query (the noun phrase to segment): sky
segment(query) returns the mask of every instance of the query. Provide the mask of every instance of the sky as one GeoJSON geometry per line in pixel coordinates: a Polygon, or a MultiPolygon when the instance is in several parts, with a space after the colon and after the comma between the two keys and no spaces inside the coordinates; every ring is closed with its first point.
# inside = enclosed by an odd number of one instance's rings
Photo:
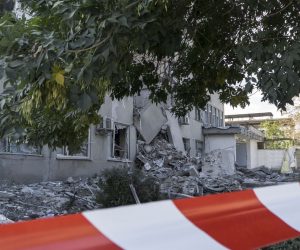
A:
{"type": "Polygon", "coordinates": [[[250,97],[250,105],[245,107],[244,109],[240,107],[232,108],[230,105],[226,104],[225,105],[225,115],[236,114],[254,113],[265,112],[272,112],[274,116],[274,118],[276,117],[280,117],[281,115],[281,113],[277,110],[276,106],[267,102],[263,102],[261,101],[262,97],[261,92],[258,91],[250,97]]]}

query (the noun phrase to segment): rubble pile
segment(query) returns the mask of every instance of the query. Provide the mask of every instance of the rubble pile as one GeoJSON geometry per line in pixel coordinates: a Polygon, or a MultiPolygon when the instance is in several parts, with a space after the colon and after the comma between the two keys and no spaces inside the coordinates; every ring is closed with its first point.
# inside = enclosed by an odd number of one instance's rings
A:
{"type": "Polygon", "coordinates": [[[155,138],[150,145],[142,141],[138,141],[138,149],[137,162],[146,175],[156,178],[160,184],[161,193],[175,194],[179,193],[189,195],[202,195],[202,190],[199,186],[199,172],[196,166],[200,166],[199,158],[191,158],[176,150],[175,147],[164,139],[155,138]]]}
{"type": "Polygon", "coordinates": [[[222,152],[216,151],[206,154],[201,158],[195,158],[189,157],[176,150],[174,146],[165,140],[158,137],[153,140],[151,144],[147,144],[142,141],[138,141],[138,145],[137,166],[141,168],[146,175],[156,178],[160,185],[160,189],[161,193],[165,194],[170,198],[196,196],[215,193],[236,191],[256,187],[281,184],[287,182],[300,181],[300,173],[284,174],[280,174],[280,171],[271,170],[263,166],[252,170],[236,166],[236,170],[224,171],[221,167],[216,169],[220,164],[220,156],[222,152]]]}
{"type": "MultiPolygon", "coordinates": [[[[242,167],[236,166],[232,174],[223,170],[221,165],[222,152],[216,151],[203,155],[203,157],[190,157],[181,152],[177,151],[175,147],[162,137],[157,137],[149,144],[139,140],[138,143],[136,166],[144,172],[146,176],[155,178],[159,184],[161,193],[167,198],[179,198],[242,190],[250,188],[281,184],[288,182],[295,182],[300,180],[300,173],[281,174],[279,171],[271,170],[263,166],[255,169],[250,170],[242,167]],[[217,167],[217,171],[213,170],[217,167]]],[[[57,215],[69,214],[87,210],[101,208],[101,204],[97,203],[97,196],[100,190],[99,183],[101,177],[97,176],[91,178],[74,178],[70,177],[65,181],[51,181],[25,185],[17,185],[8,183],[0,182],[0,224],[15,221],[27,220],[35,218],[50,217],[57,215]]]]}
{"type": "Polygon", "coordinates": [[[51,217],[57,215],[69,214],[92,209],[100,208],[102,206],[96,202],[96,196],[99,188],[97,184],[99,181],[99,177],[89,178],[74,178],[70,177],[65,181],[46,182],[24,185],[13,185],[9,183],[0,183],[0,223],[6,223],[5,220],[19,221],[45,217],[51,217]]]}

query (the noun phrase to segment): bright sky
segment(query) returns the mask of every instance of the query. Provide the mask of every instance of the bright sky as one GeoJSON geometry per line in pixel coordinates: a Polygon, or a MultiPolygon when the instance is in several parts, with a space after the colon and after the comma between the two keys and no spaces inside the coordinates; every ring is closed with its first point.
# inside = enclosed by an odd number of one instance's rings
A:
{"type": "Polygon", "coordinates": [[[276,106],[267,102],[263,102],[261,101],[262,97],[261,92],[257,92],[250,97],[250,105],[245,107],[245,109],[241,108],[242,107],[232,108],[230,105],[226,104],[225,105],[225,115],[236,114],[254,113],[265,112],[272,112],[274,116],[274,118],[276,117],[280,117],[281,115],[281,113],[277,110],[276,106]]]}

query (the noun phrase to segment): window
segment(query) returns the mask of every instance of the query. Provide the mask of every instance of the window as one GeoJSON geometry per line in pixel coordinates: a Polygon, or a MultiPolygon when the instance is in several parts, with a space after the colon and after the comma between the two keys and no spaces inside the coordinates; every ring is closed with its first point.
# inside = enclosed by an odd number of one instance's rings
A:
{"type": "Polygon", "coordinates": [[[201,121],[201,109],[197,108],[195,108],[195,120],[200,121],[201,121]]]}
{"type": "Polygon", "coordinates": [[[75,151],[71,151],[68,147],[69,146],[62,147],[64,148],[57,149],[57,157],[60,158],[66,157],[83,158],[89,158],[90,156],[90,130],[88,136],[88,137],[80,147],[79,149],[75,151]]]}
{"type": "Polygon", "coordinates": [[[201,118],[200,121],[205,124],[206,122],[206,118],[205,111],[203,110],[201,110],[200,114],[201,118]]]}
{"type": "MultiPolygon", "coordinates": [[[[203,112],[202,110],[203,114],[201,118],[201,111],[200,114],[200,121],[205,122],[203,123],[209,126],[219,127],[223,127],[223,112],[217,108],[209,104],[207,104],[204,111],[203,112]]],[[[197,111],[196,113],[196,119],[197,117],[197,111]]]]}
{"type": "Polygon", "coordinates": [[[6,153],[25,154],[41,154],[41,148],[35,147],[30,145],[26,143],[18,143],[18,141],[14,141],[10,139],[12,138],[6,138],[1,140],[0,141],[0,152],[6,153]]]}
{"type": "Polygon", "coordinates": [[[218,127],[222,126],[220,124],[220,117],[219,119],[220,115],[220,110],[217,109],[216,112],[216,126],[218,127]]]}
{"type": "Polygon", "coordinates": [[[210,126],[212,123],[212,106],[210,105],[208,105],[208,122],[207,122],[210,126]]]}
{"type": "Polygon", "coordinates": [[[209,123],[209,119],[208,108],[208,103],[205,107],[205,124],[208,124],[209,123]]]}
{"type": "Polygon", "coordinates": [[[118,123],[114,123],[114,130],[112,134],[111,156],[112,158],[121,159],[128,159],[129,157],[129,126],[118,123]]]}
{"type": "Polygon", "coordinates": [[[190,139],[187,138],[183,138],[183,142],[185,151],[189,153],[190,149],[190,139]]]}
{"type": "Polygon", "coordinates": [[[189,114],[188,114],[183,117],[178,117],[178,121],[179,125],[189,125],[190,123],[189,114]]]}
{"type": "Polygon", "coordinates": [[[203,148],[203,142],[199,140],[196,140],[195,143],[196,154],[197,156],[201,156],[203,148]]]}
{"type": "Polygon", "coordinates": [[[214,107],[212,107],[212,119],[211,124],[212,126],[216,126],[216,108],[214,107]]]}
{"type": "Polygon", "coordinates": [[[223,115],[224,115],[222,111],[220,111],[220,126],[223,127],[224,126],[224,122],[223,115]]]}

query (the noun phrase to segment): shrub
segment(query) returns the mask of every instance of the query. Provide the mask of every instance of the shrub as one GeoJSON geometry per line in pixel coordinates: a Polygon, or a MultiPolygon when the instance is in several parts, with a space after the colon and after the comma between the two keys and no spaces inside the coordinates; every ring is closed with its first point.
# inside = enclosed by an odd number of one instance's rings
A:
{"type": "Polygon", "coordinates": [[[126,168],[118,168],[114,168],[103,171],[102,179],[99,183],[99,187],[103,190],[98,194],[97,200],[105,207],[113,207],[122,205],[135,204],[135,201],[131,192],[129,184],[133,184],[135,188],[138,196],[141,202],[157,201],[160,198],[159,193],[159,186],[155,179],[150,177],[145,176],[141,171],[137,169],[126,168]]]}

